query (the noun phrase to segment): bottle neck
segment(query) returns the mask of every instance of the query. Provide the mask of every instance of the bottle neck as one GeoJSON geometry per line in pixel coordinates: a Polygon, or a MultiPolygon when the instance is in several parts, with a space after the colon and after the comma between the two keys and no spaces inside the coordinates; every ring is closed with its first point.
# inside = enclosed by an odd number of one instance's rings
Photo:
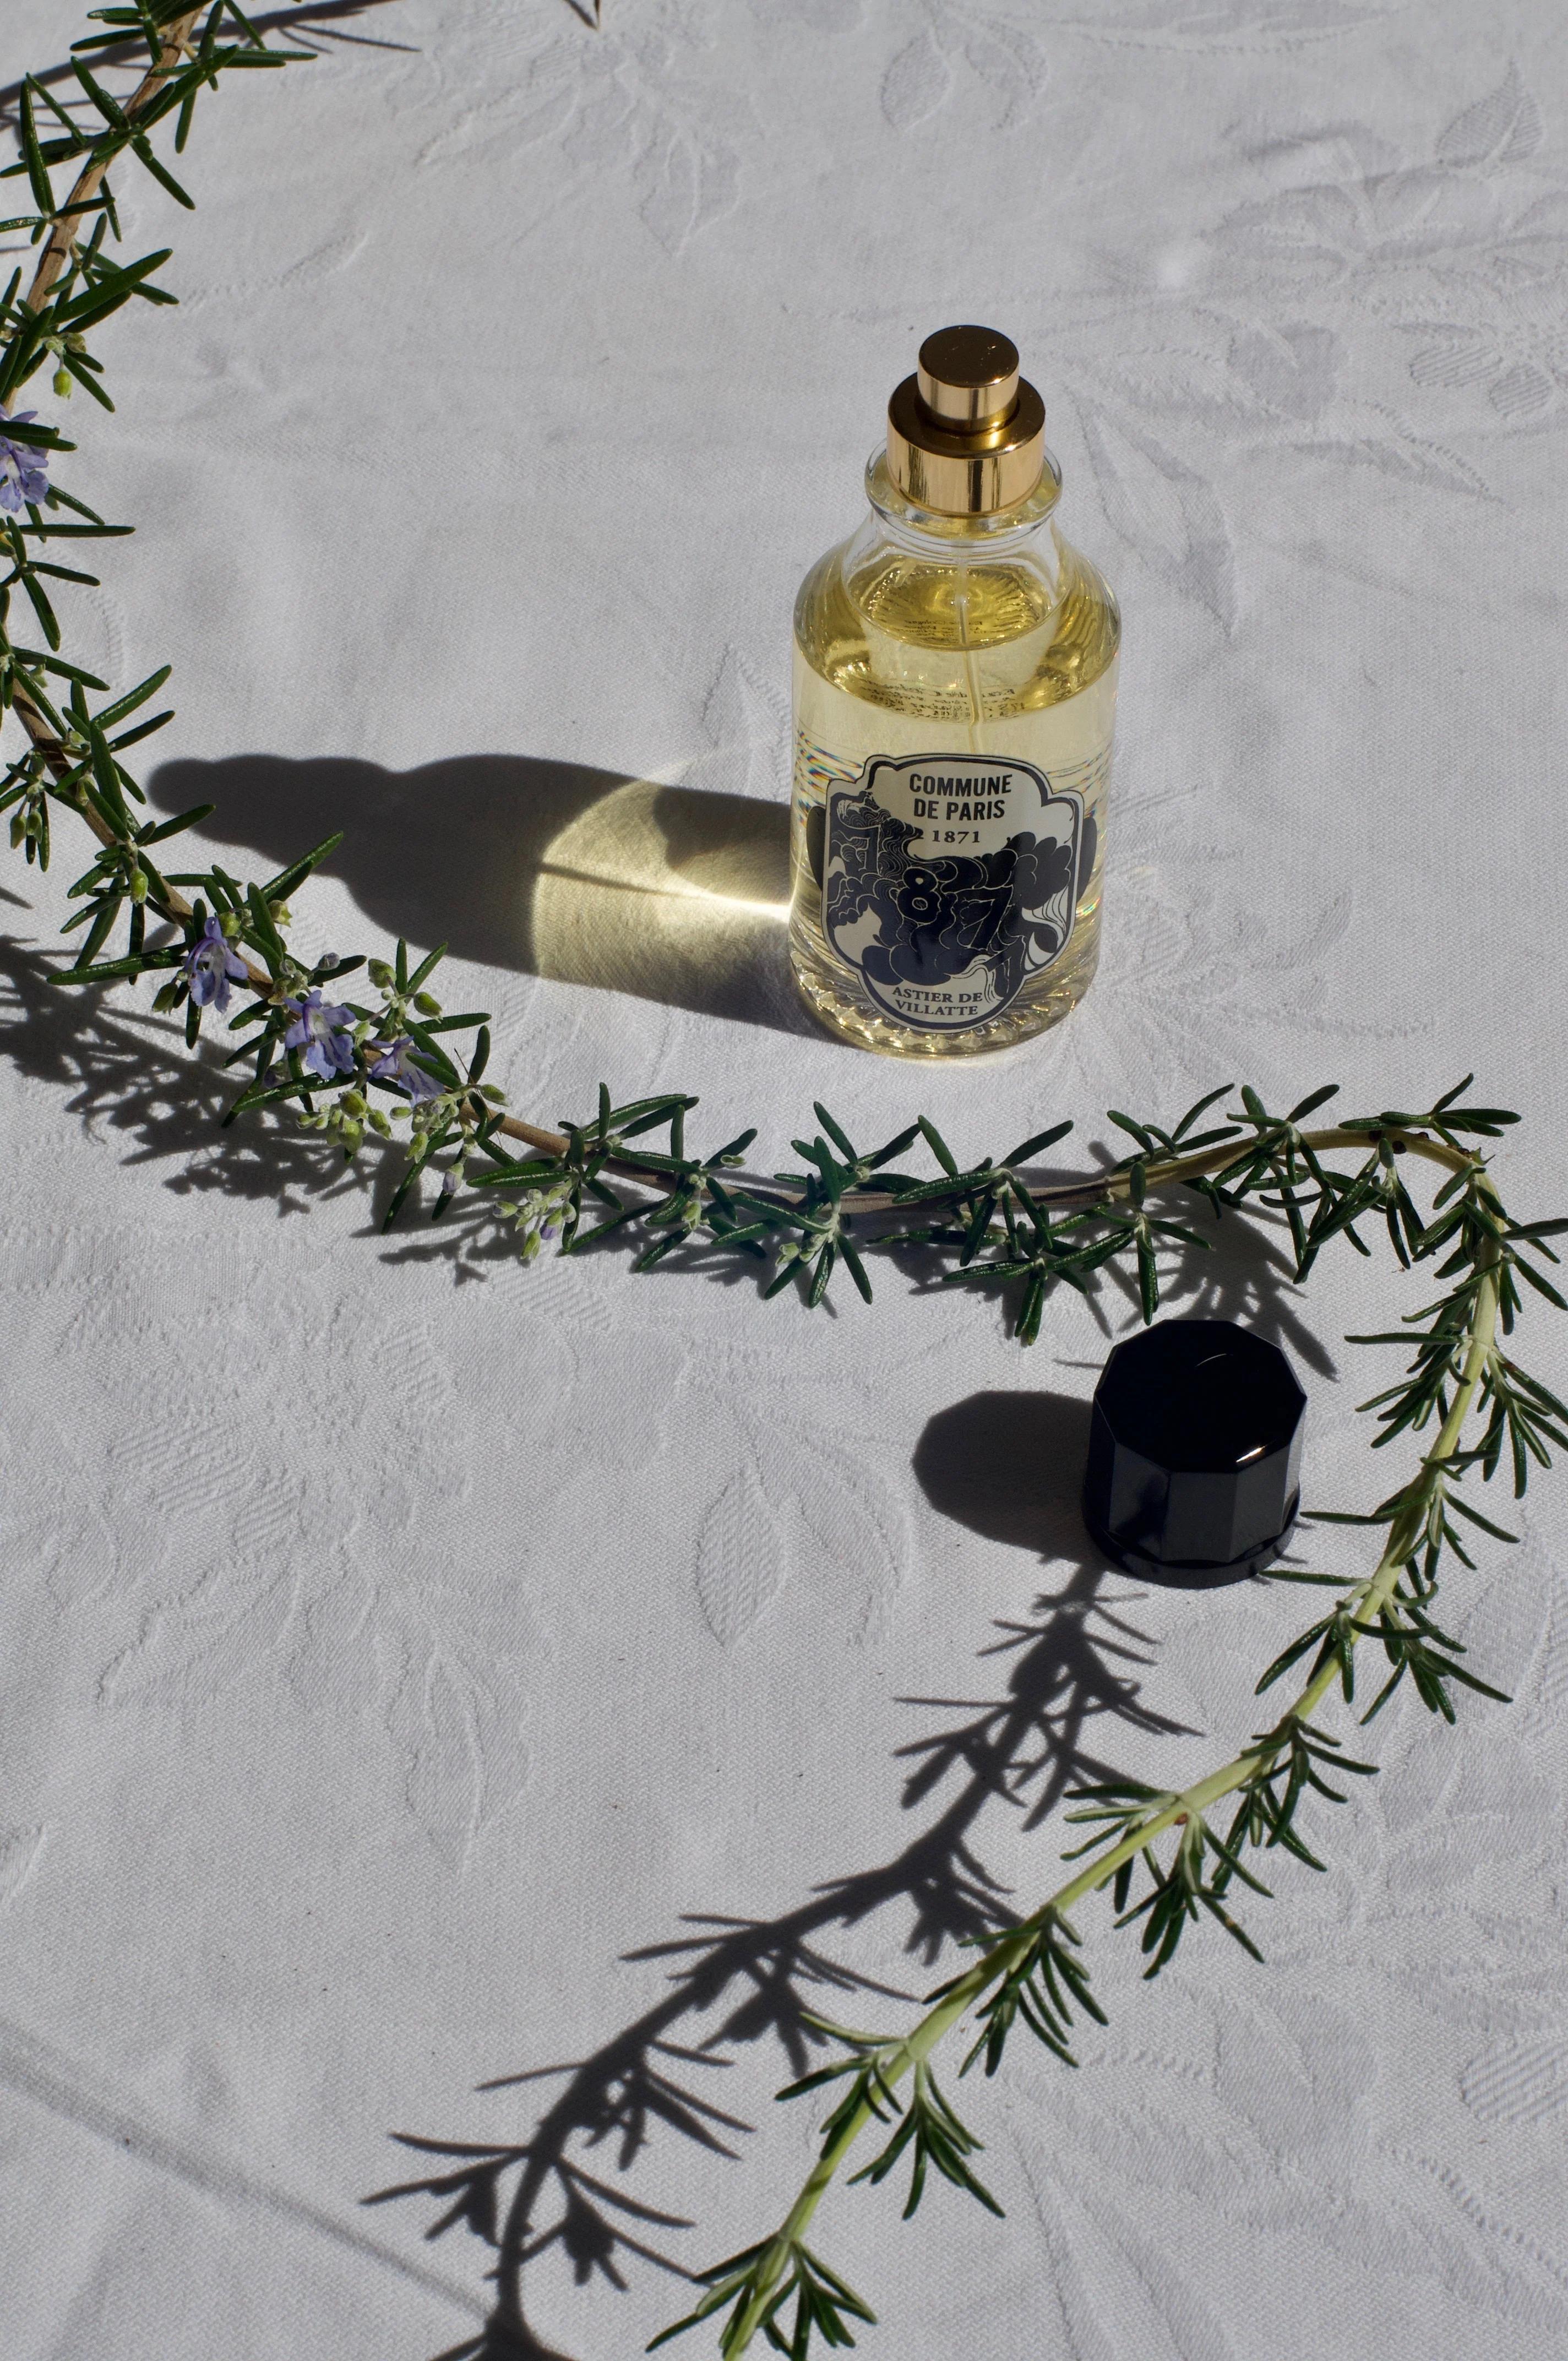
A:
{"type": "Polygon", "coordinates": [[[982,556],[989,561],[1027,556],[1052,576],[1056,569],[1051,522],[1061,493],[1061,475],[1053,456],[1047,451],[1040,480],[1025,499],[1003,510],[981,514],[950,515],[921,507],[896,485],[889,469],[885,450],[879,446],[868,462],[864,477],[868,500],[886,536],[905,550],[928,561],[964,565],[982,556]]]}

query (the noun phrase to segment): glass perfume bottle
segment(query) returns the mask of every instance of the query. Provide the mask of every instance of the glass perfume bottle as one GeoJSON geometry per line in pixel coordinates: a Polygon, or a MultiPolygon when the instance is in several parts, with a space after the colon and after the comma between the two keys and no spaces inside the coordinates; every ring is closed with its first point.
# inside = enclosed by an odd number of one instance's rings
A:
{"type": "Polygon", "coordinates": [[[886,445],[867,465],[871,515],[853,538],[825,555],[803,581],[795,610],[795,777],[792,818],[791,964],[808,1005],[830,1029],[863,1048],[934,1058],[996,1051],[1030,1038],[1066,1016],[1087,991],[1098,958],[1101,890],[1120,624],[1108,585],[1054,530],[1061,477],[1044,443],[1044,407],[1007,337],[976,326],[955,326],[927,338],[916,370],[890,399],[886,445]]]}

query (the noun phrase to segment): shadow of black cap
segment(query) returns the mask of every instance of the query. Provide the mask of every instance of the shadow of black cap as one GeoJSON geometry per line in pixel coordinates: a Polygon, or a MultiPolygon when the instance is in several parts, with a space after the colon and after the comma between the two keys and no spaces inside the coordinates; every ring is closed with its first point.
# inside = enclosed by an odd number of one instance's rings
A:
{"type": "Polygon", "coordinates": [[[1183,1587],[1204,1587],[1245,1578],[1277,1556],[1288,1536],[1299,1506],[1300,1451],[1306,1397],[1289,1364],[1276,1345],[1228,1321],[1161,1322],[1115,1347],[1094,1393],[1084,1495],[1084,1518],[1100,1547],[1127,1570],[1148,1579],[1183,1587]]]}

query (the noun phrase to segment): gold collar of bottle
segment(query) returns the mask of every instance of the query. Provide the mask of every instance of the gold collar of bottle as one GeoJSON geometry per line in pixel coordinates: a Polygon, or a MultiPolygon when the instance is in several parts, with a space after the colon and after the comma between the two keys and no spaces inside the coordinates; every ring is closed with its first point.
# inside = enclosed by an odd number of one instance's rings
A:
{"type": "Polygon", "coordinates": [[[1019,375],[1019,355],[1010,340],[997,332],[975,325],[955,325],[935,333],[920,346],[917,372],[898,385],[888,404],[888,468],[896,486],[916,504],[944,515],[981,515],[1013,507],[1032,492],[1043,473],[1045,413],[1040,393],[1019,375]]]}

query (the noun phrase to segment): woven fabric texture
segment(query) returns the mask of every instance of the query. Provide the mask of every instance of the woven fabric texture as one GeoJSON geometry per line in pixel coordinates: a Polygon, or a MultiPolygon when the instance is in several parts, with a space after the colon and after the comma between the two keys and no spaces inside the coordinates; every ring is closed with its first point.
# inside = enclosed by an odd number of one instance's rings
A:
{"type": "MultiPolygon", "coordinates": [[[[147,751],[154,804],[216,803],[206,842],[253,876],[340,826],[345,847],[298,906],[308,950],[448,942],[447,1005],[494,1011],[496,1078],[540,1121],[664,1085],[701,1093],[690,1136],[715,1144],[753,1121],[773,1170],[818,1097],[867,1141],[925,1112],[967,1153],[1074,1115],[1082,1161],[1105,1151],[1107,1105],[1168,1119],[1213,1084],[1418,1105],[1467,1071],[1529,1118],[1498,1166],[1521,1216],[1565,1209],[1563,544],[1568,534],[1568,33],[1541,0],[606,0],[599,31],[565,0],[331,0],[291,18],[315,62],[235,81],[200,111],[186,162],[195,216],[126,181],[130,250],[172,243],[177,313],[134,307],[103,335],[117,410],[72,401],[67,484],[137,531],[63,606],[75,654],[120,685],[170,659],[179,720],[147,751]],[[887,394],[930,328],[970,318],[1016,339],[1066,477],[1063,527],[1118,587],[1126,626],[1101,975],[1064,1028],[995,1067],[922,1072],[820,1038],[794,1004],[782,950],[790,602],[807,565],[854,525],[887,394]]],[[[1093,1375],[1135,1306],[1055,1300],[1032,1353],[1009,1344],[1000,1305],[895,1273],[817,1315],[709,1275],[631,1277],[615,1254],[524,1268],[465,1220],[378,1234],[389,1168],[334,1169],[306,1137],[215,1127],[221,1078],[134,989],[71,998],[45,980],[73,867],[64,829],[49,879],[11,862],[0,898],[0,2346],[17,2361],[429,2361],[482,2334],[488,2249],[431,2204],[357,2202],[424,2166],[388,2134],[531,2149],[530,2331],[488,2357],[627,2356],[690,2300],[638,2246],[696,2267],[769,2230],[812,2153],[809,2107],[773,2108],[807,2007],[873,2023],[940,1980],[985,1890],[1025,1906],[1058,1880],[1063,1788],[1087,1767],[1179,1784],[1256,1728],[1255,1674],[1303,1620],[1299,1592],[1148,1593],[1094,1558],[1075,1509],[1093,1375]]],[[[1111,2017],[1072,2075],[1022,2049],[966,2103],[1004,2223],[939,2187],[909,2229],[885,2191],[835,2193],[818,2243],[882,2313],[868,2353],[992,2361],[1561,2361],[1567,2349],[1568,1482],[1550,1477],[1451,1595],[1453,1624],[1510,1706],[1469,1699],[1452,1732],[1403,1696],[1364,1739],[1382,1773],[1310,1825],[1329,1873],[1288,1864],[1250,1914],[1263,1969],[1210,1928],[1152,1987],[1102,1904],[1080,1921],[1111,2017]]],[[[1276,1246],[1222,1242],[1171,1302],[1250,1319],[1286,1345],[1309,1389],[1308,1500],[1369,1508],[1399,1476],[1353,1408],[1396,1370],[1341,1339],[1424,1302],[1429,1283],[1345,1254],[1299,1292],[1276,1246]]],[[[0,71],[60,68],[82,24],[60,0],[6,0],[0,71]]],[[[1568,1324],[1532,1306],[1522,1357],[1561,1387],[1568,1324]]],[[[1332,1568],[1362,1563],[1354,1533],[1312,1540],[1332,1568]]]]}

